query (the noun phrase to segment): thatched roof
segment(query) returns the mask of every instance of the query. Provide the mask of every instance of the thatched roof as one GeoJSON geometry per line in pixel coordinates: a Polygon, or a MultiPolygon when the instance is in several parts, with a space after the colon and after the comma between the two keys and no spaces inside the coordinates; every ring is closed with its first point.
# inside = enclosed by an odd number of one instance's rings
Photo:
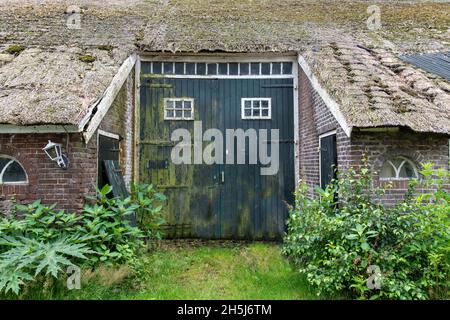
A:
{"type": "Polygon", "coordinates": [[[13,58],[3,53],[0,57],[0,63],[5,63],[0,68],[0,107],[2,111],[0,115],[0,122],[19,125],[44,124],[67,124],[78,125],[91,105],[99,99],[112,80],[126,56],[98,49],[89,49],[89,55],[83,50],[76,48],[57,47],[50,49],[32,48],[23,50],[18,56],[13,58]],[[94,62],[82,62],[91,57],[96,57],[94,62]]]}
{"type": "MultiPolygon", "coordinates": [[[[374,32],[368,30],[366,24],[368,3],[364,1],[260,0],[245,1],[218,0],[76,0],[81,9],[81,29],[69,29],[66,24],[72,14],[66,10],[74,1],[39,0],[3,0],[0,5],[0,51],[5,51],[13,45],[24,45],[24,51],[0,54],[0,123],[27,125],[34,124],[77,124],[86,114],[90,106],[99,99],[124,60],[130,53],[150,51],[177,52],[223,51],[230,52],[296,52],[306,55],[314,66],[319,79],[341,106],[349,124],[357,126],[405,125],[415,130],[450,133],[450,124],[447,119],[437,121],[439,108],[444,113],[449,110],[439,102],[441,95],[431,98],[422,92],[415,97],[397,88],[399,78],[414,91],[418,89],[378,59],[376,54],[401,54],[434,50],[448,50],[449,3],[385,1],[380,2],[382,28],[374,32]],[[342,56],[350,63],[360,60],[359,53],[371,56],[372,71],[390,77],[383,85],[393,86],[391,99],[367,103],[361,95],[357,100],[350,90],[363,91],[368,99],[374,95],[366,95],[367,81],[353,81],[346,77],[334,82],[330,80],[347,72],[342,56]],[[357,48],[343,56],[336,53],[353,43],[359,43],[376,49],[373,54],[357,48]],[[398,103],[403,104],[406,97],[411,104],[407,107],[428,120],[418,123],[411,111],[395,113],[398,103]],[[320,59],[345,66],[327,69],[320,59]],[[84,56],[95,56],[95,62],[79,60],[84,56]],[[357,116],[363,114],[370,110],[370,117],[357,116]]],[[[426,75],[427,79],[437,88],[442,87],[426,75]]]]}
{"type": "Polygon", "coordinates": [[[318,50],[305,52],[303,55],[312,67],[314,73],[327,91],[336,101],[349,126],[356,128],[391,127],[406,127],[418,132],[429,132],[450,134],[450,87],[449,82],[439,76],[428,73],[400,60],[397,56],[385,49],[365,47],[354,42],[344,44],[340,43],[332,43],[322,47],[318,50]]]}

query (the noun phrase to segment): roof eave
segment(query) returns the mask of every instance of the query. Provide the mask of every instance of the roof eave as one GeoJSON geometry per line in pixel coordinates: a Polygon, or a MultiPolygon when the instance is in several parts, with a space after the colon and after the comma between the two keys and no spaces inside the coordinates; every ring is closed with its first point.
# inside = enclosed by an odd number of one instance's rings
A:
{"type": "Polygon", "coordinates": [[[344,115],[341,111],[338,104],[322,85],[314,74],[311,68],[302,55],[298,55],[298,62],[303,71],[309,80],[313,88],[321,98],[342,129],[345,133],[347,137],[350,137],[352,132],[352,127],[347,121],[344,115]]]}
{"type": "Polygon", "coordinates": [[[32,134],[39,133],[80,133],[81,131],[77,125],[69,124],[50,124],[30,125],[26,125],[4,124],[0,124],[0,134],[25,134],[34,133],[32,134]]]}

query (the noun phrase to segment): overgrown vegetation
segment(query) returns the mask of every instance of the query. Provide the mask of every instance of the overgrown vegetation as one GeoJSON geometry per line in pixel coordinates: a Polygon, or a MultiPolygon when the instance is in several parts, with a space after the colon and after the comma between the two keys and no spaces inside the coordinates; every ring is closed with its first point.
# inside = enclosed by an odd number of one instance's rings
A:
{"type": "Polygon", "coordinates": [[[67,266],[77,266],[85,268],[94,268],[100,264],[116,265],[121,264],[129,265],[136,272],[140,272],[140,256],[145,249],[145,239],[161,238],[159,228],[164,222],[161,216],[161,203],[165,200],[165,196],[155,191],[151,185],[133,186],[131,195],[125,198],[109,197],[113,188],[107,185],[97,192],[97,196],[88,200],[80,214],[68,213],[63,210],[55,210],[56,204],[50,206],[44,205],[38,200],[28,205],[14,204],[10,215],[3,218],[0,222],[0,291],[19,293],[22,286],[34,280],[48,282],[48,277],[58,278],[67,266]],[[136,219],[137,225],[133,226],[136,219]]]}
{"type": "MultiPolygon", "coordinates": [[[[81,288],[77,290],[68,290],[63,276],[57,279],[49,279],[42,285],[33,282],[20,293],[19,299],[99,299],[103,300],[118,299],[275,299],[318,299],[306,281],[305,277],[298,274],[281,254],[279,245],[272,243],[251,243],[215,241],[162,240],[157,250],[141,257],[146,273],[139,277],[132,276],[132,271],[125,267],[113,266],[99,266],[95,270],[85,269],[81,275],[81,288]]],[[[10,293],[2,298],[18,299],[15,295],[10,293]]]]}
{"type": "Polygon", "coordinates": [[[344,292],[351,297],[365,299],[431,299],[448,298],[450,263],[449,259],[450,229],[450,193],[443,187],[449,184],[449,172],[442,169],[434,169],[431,163],[424,164],[421,172],[423,181],[411,181],[409,190],[404,201],[393,207],[385,207],[377,199],[385,193],[385,189],[374,186],[371,172],[365,162],[359,171],[351,169],[347,172],[338,174],[339,178],[323,190],[318,187],[315,191],[316,198],[309,196],[307,187],[303,182],[296,191],[295,205],[291,210],[283,251],[306,277],[310,283],[317,287],[318,294],[334,294],[344,292]],[[434,191],[415,196],[415,191],[418,186],[434,191]]]}
{"type": "Polygon", "coordinates": [[[156,192],[151,185],[134,186],[128,198],[111,198],[111,187],[106,186],[93,198],[89,198],[81,214],[68,213],[37,201],[27,205],[13,204],[11,214],[0,221],[0,295],[7,298],[36,299],[86,298],[103,299],[130,298],[171,299],[195,298],[252,299],[313,299],[317,293],[321,298],[339,297],[369,299],[435,299],[448,298],[450,263],[449,259],[450,229],[450,196],[448,189],[450,173],[442,169],[434,169],[431,163],[424,164],[421,173],[423,180],[412,180],[405,200],[393,207],[386,207],[378,200],[387,190],[375,186],[371,172],[365,162],[360,169],[339,173],[339,178],[324,190],[316,189],[316,198],[311,197],[305,184],[301,184],[297,190],[282,251],[293,262],[292,266],[283,260],[276,245],[256,244],[248,245],[237,243],[227,247],[177,247],[161,248],[148,256],[145,239],[161,239],[160,227],[164,222],[160,214],[165,196],[156,192]],[[82,290],[66,290],[67,266],[81,267],[82,290]],[[417,195],[417,188],[433,191],[417,195]]]}

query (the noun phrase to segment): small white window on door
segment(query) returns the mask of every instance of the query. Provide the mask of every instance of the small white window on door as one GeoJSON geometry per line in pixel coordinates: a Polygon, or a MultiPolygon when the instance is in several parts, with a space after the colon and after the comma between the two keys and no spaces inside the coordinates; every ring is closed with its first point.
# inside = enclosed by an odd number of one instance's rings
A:
{"type": "Polygon", "coordinates": [[[194,98],[164,98],[164,120],[194,120],[194,98]]]}
{"type": "Polygon", "coordinates": [[[242,119],[271,119],[271,98],[241,98],[241,115],[242,119]]]}

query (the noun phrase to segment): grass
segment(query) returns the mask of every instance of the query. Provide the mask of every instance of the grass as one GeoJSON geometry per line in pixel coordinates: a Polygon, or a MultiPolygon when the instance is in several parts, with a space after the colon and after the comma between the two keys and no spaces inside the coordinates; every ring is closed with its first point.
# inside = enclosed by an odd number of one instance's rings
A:
{"type": "Polygon", "coordinates": [[[237,245],[233,247],[219,248],[202,247],[198,248],[171,249],[157,253],[150,258],[150,266],[154,269],[147,283],[148,291],[138,294],[136,298],[149,299],[304,299],[313,298],[304,281],[290,266],[282,257],[278,246],[266,244],[252,244],[250,245],[237,245]]]}
{"type": "Polygon", "coordinates": [[[304,278],[294,271],[291,265],[282,257],[279,246],[275,244],[259,243],[245,244],[237,243],[218,246],[181,246],[168,245],[145,257],[145,273],[139,282],[128,277],[130,272],[127,268],[101,268],[93,272],[83,272],[81,289],[69,291],[65,286],[65,281],[60,281],[55,285],[44,285],[44,291],[41,285],[27,288],[20,298],[25,299],[317,299],[313,289],[308,286],[304,278]],[[46,286],[52,289],[45,290],[46,286]]]}

